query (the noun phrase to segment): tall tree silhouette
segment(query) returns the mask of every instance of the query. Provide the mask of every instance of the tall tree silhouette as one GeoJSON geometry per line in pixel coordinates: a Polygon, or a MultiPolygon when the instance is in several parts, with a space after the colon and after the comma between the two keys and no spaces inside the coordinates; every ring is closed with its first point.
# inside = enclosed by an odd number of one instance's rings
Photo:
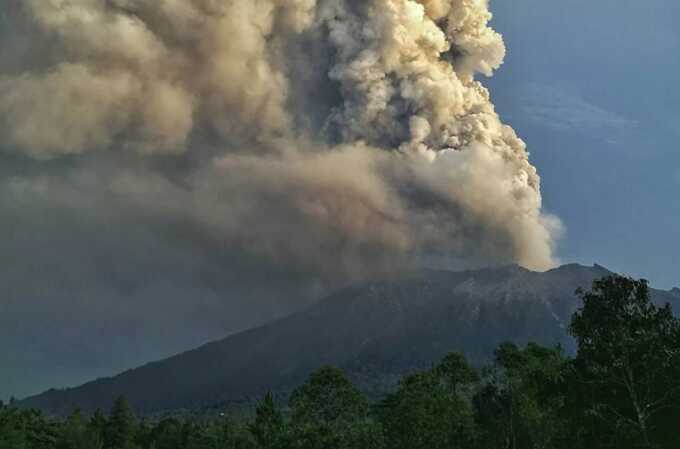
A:
{"type": "Polygon", "coordinates": [[[115,400],[111,410],[109,419],[107,424],[105,446],[108,449],[128,449],[132,444],[135,434],[135,418],[126,399],[122,395],[115,400]]]}
{"type": "Polygon", "coordinates": [[[674,435],[678,433],[676,428],[663,429],[665,418],[672,413],[676,413],[680,396],[680,384],[678,377],[680,366],[680,322],[673,316],[670,306],[658,307],[651,303],[647,281],[618,276],[612,276],[595,282],[591,292],[579,292],[584,306],[574,315],[570,329],[578,344],[578,353],[575,361],[576,379],[589,403],[587,414],[598,420],[596,426],[608,428],[613,438],[619,440],[619,447],[638,446],[649,448],[657,447],[664,440],[667,433],[674,435]]]}

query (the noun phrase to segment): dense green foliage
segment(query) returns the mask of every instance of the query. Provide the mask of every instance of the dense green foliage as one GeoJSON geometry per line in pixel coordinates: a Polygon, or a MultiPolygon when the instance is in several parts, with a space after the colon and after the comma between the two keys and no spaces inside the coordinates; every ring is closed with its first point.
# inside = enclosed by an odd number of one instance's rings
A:
{"type": "Polygon", "coordinates": [[[180,419],[171,417],[151,422],[137,419],[124,398],[118,398],[107,417],[100,411],[87,418],[77,411],[63,421],[49,419],[37,411],[16,409],[13,405],[0,407],[0,449],[629,449],[668,449],[680,447],[680,432],[673,428],[680,422],[680,323],[668,307],[657,307],[650,302],[647,283],[617,276],[596,281],[591,292],[579,292],[584,304],[574,316],[570,328],[579,348],[575,358],[566,357],[559,348],[545,348],[532,343],[522,348],[507,342],[497,348],[493,364],[477,372],[461,354],[452,353],[431,369],[406,376],[392,393],[373,405],[338,368],[322,367],[292,394],[285,409],[269,393],[263,398],[249,422],[234,421],[223,415],[212,419],[180,419]]]}

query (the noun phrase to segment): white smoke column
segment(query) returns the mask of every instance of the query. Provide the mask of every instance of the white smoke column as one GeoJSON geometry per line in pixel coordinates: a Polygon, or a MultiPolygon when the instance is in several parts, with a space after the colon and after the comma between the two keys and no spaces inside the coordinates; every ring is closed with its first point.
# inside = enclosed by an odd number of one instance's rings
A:
{"type": "Polygon", "coordinates": [[[5,148],[41,160],[94,152],[112,163],[99,187],[128,200],[130,210],[154,210],[159,216],[196,222],[207,236],[271,265],[324,277],[359,278],[396,270],[418,260],[438,257],[466,267],[514,262],[539,270],[555,265],[553,251],[560,221],[541,212],[540,180],[523,143],[511,128],[501,123],[486,88],[475,78],[479,74],[490,76],[506,55],[502,38],[487,25],[491,17],[486,0],[30,0],[11,0],[12,21],[26,20],[27,38],[41,58],[0,72],[0,130],[5,148]],[[175,159],[173,173],[153,160],[175,159]]]}

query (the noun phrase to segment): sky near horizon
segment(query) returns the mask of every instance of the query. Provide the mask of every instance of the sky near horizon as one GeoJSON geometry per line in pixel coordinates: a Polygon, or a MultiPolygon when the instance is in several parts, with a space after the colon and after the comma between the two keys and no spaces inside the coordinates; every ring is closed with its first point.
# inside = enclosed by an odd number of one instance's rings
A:
{"type": "MultiPolygon", "coordinates": [[[[492,26],[503,34],[508,51],[504,64],[491,79],[483,79],[503,121],[511,125],[525,142],[541,177],[544,209],[562,220],[565,230],[556,254],[563,263],[601,264],[611,270],[649,279],[654,287],[667,289],[680,285],[680,146],[680,91],[677,86],[680,69],[680,3],[667,0],[511,0],[494,0],[492,26]]],[[[221,270],[234,260],[215,252],[210,239],[187,242],[192,226],[182,222],[156,233],[157,227],[138,226],[137,217],[119,216],[98,204],[101,198],[67,190],[68,198],[84,199],[88,213],[73,217],[68,205],[47,208],[38,218],[20,214],[0,224],[7,238],[0,242],[0,254],[7,266],[0,278],[13,287],[0,301],[0,336],[7,348],[0,360],[0,396],[32,394],[50,386],[71,385],[160,358],[286,313],[305,302],[282,292],[298,292],[297,279],[285,277],[275,269],[249,279],[242,272],[221,270]],[[284,286],[274,296],[266,284],[284,286]],[[23,304],[26,294],[35,296],[34,304],[23,304]],[[239,299],[225,307],[224,295],[239,299]],[[54,367],[49,376],[39,370],[54,367]]],[[[0,151],[0,179],[33,171],[33,163],[0,151]]],[[[0,68],[14,65],[10,58],[21,58],[22,36],[0,36],[0,68]]],[[[87,155],[87,162],[105,172],[107,159],[87,155]]],[[[98,185],[85,175],[75,180],[76,187],[98,185]]],[[[52,169],[72,168],[69,160],[49,162],[52,169]]],[[[0,32],[8,17],[0,9],[0,32]]],[[[303,291],[307,302],[317,291],[303,291]]],[[[168,173],[177,168],[168,163],[168,173]]]]}
{"type": "Polygon", "coordinates": [[[677,86],[680,69],[680,3],[667,0],[634,1],[630,0],[568,0],[564,1],[516,0],[511,2],[493,1],[494,27],[503,34],[508,50],[504,65],[487,84],[502,118],[513,126],[525,141],[542,178],[544,207],[561,218],[567,228],[557,254],[563,262],[598,263],[618,272],[646,278],[662,289],[680,285],[680,92],[677,86]]]}

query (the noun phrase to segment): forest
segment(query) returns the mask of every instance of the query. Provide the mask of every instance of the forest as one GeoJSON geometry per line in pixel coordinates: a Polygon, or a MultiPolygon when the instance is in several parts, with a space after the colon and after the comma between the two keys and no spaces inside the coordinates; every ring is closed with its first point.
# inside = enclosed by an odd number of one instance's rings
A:
{"type": "Polygon", "coordinates": [[[23,409],[13,403],[0,405],[0,449],[629,449],[678,449],[680,445],[680,322],[669,305],[659,306],[651,302],[647,281],[613,275],[594,282],[591,291],[577,291],[583,306],[574,314],[568,330],[578,346],[573,357],[559,348],[549,348],[530,343],[523,347],[507,342],[498,346],[492,363],[480,368],[471,366],[462,354],[452,352],[429,370],[413,373],[403,378],[390,394],[373,401],[354,386],[342,370],[329,366],[319,368],[282,403],[269,392],[247,417],[224,414],[200,418],[177,415],[162,417],[136,417],[125,398],[120,397],[108,412],[98,411],[88,417],[76,410],[64,420],[47,416],[39,411],[23,409]]]}

